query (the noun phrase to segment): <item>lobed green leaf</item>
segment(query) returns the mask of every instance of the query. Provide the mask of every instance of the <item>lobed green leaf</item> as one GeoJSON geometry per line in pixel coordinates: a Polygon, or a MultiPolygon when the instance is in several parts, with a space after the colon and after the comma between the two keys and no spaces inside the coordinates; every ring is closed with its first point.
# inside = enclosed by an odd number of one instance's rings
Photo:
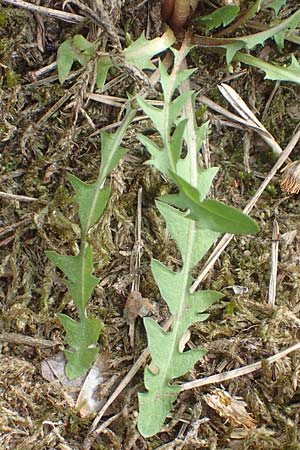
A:
{"type": "Polygon", "coordinates": [[[74,60],[74,56],[72,46],[72,40],[69,38],[60,45],[58,49],[57,57],[57,61],[58,77],[61,84],[65,81],[69,74],[71,70],[74,60]]]}
{"type": "MultiPolygon", "coordinates": [[[[163,63],[159,61],[160,80],[165,98],[166,98],[170,101],[175,91],[183,81],[184,81],[188,78],[194,73],[196,69],[186,69],[169,75],[166,68],[163,63]]],[[[173,51],[175,49],[170,49],[173,51]]],[[[176,52],[175,55],[176,58],[176,52]]]]}
{"type": "Polygon", "coordinates": [[[152,392],[140,393],[138,394],[139,406],[138,429],[141,434],[145,437],[149,437],[155,435],[162,427],[166,417],[170,411],[173,403],[176,399],[180,390],[180,386],[172,386],[167,384],[163,385],[150,371],[147,366],[144,373],[144,377],[145,387],[157,384],[157,389],[150,391],[152,392]]]}
{"type": "Polygon", "coordinates": [[[59,317],[66,331],[66,341],[75,351],[65,351],[67,361],[66,370],[66,376],[72,379],[79,377],[85,373],[87,369],[91,366],[97,356],[98,350],[95,344],[98,340],[101,331],[103,326],[102,321],[98,319],[85,318],[78,322],[63,314],[60,314],[59,317]]]}
{"type": "Polygon", "coordinates": [[[128,47],[124,51],[125,61],[137,67],[141,70],[146,69],[155,69],[155,67],[151,60],[151,58],[167,49],[174,43],[176,39],[172,30],[169,27],[166,32],[160,37],[155,38],[151,40],[147,40],[144,33],[135,41],[128,47]]]}
{"type": "Polygon", "coordinates": [[[99,190],[99,186],[97,182],[89,184],[82,181],[72,174],[68,174],[68,178],[70,182],[76,193],[76,200],[79,206],[79,216],[81,225],[82,235],[85,236],[89,229],[91,227],[96,223],[101,216],[107,204],[111,191],[110,186],[99,190]]]}
{"type": "Polygon", "coordinates": [[[222,7],[218,8],[213,12],[208,15],[199,17],[195,20],[195,24],[199,26],[204,27],[208,32],[223,25],[224,27],[231,23],[237,16],[240,10],[239,6],[235,5],[229,5],[222,7]]]}
{"type": "Polygon", "coordinates": [[[147,137],[139,134],[138,137],[139,141],[144,145],[152,157],[153,158],[145,162],[145,164],[153,165],[154,166],[164,174],[167,175],[170,169],[170,163],[168,154],[163,150],[165,149],[160,148],[151,140],[147,137]]]}
{"type": "Polygon", "coordinates": [[[112,171],[112,170],[116,168],[119,163],[121,159],[126,154],[127,150],[123,148],[119,145],[119,134],[118,130],[115,134],[105,132],[101,132],[101,162],[100,169],[99,174],[100,172],[101,179],[105,179],[112,171]]]}
{"type": "Polygon", "coordinates": [[[55,252],[51,251],[46,252],[47,257],[66,275],[67,279],[62,281],[68,286],[73,300],[78,310],[81,317],[83,317],[85,313],[85,308],[94,289],[100,280],[93,276],[93,260],[91,248],[87,242],[83,241],[80,248],[80,253],[76,256],[68,256],[60,255],[55,252]]]}
{"type": "MultiPolygon", "coordinates": [[[[151,60],[154,56],[170,47],[176,40],[173,32],[169,27],[166,32],[160,37],[155,38],[151,40],[147,40],[144,35],[144,33],[135,41],[130,44],[122,53],[126,63],[134,66],[141,70],[148,69],[153,70],[155,67],[151,60]]],[[[107,74],[110,68],[119,66],[120,62],[115,58],[111,56],[100,56],[98,60],[96,82],[99,89],[103,90],[107,74]]]]}
{"type": "Polygon", "coordinates": [[[183,142],[183,138],[186,122],[185,120],[180,120],[169,142],[172,161],[170,161],[170,155],[164,148],[160,148],[150,139],[143,135],[138,135],[139,140],[146,148],[152,157],[152,159],[148,160],[145,164],[150,164],[155,166],[159,171],[165,175],[168,175],[169,171],[172,170],[172,163],[176,166],[181,154],[181,151],[183,142]]]}
{"type": "Polygon", "coordinates": [[[273,0],[272,2],[267,4],[266,8],[272,8],[275,12],[276,16],[278,14],[280,9],[287,3],[287,0],[273,0]]]}
{"type": "Polygon", "coordinates": [[[96,82],[97,88],[101,91],[103,91],[104,87],[107,77],[109,69],[114,66],[114,64],[111,57],[109,56],[100,56],[97,61],[96,70],[96,82]]]}
{"type": "Polygon", "coordinates": [[[208,314],[199,314],[206,310],[214,303],[224,297],[222,293],[210,290],[205,290],[186,295],[186,299],[184,308],[184,312],[182,316],[181,327],[186,329],[192,325],[197,322],[206,320],[208,318],[208,314]]]}
{"type": "Polygon", "coordinates": [[[81,35],[76,35],[72,38],[70,38],[65,41],[59,46],[57,56],[57,63],[58,77],[61,84],[65,81],[69,74],[71,69],[74,62],[77,61],[83,66],[87,64],[91,57],[95,55],[98,45],[97,41],[92,43],[88,41],[81,35]]]}
{"type": "Polygon", "coordinates": [[[249,35],[235,38],[214,38],[201,36],[198,40],[199,46],[220,47],[226,49],[226,60],[228,64],[231,62],[237,52],[243,48],[252,50],[256,45],[263,45],[266,40],[270,38],[274,38],[279,35],[278,42],[282,42],[290,31],[295,29],[298,25],[300,21],[300,8],[296,12],[286,19],[263,31],[249,35]]]}
{"type": "MultiPolygon", "coordinates": [[[[123,136],[135,113],[134,111],[128,108],[126,115],[117,132],[113,134],[102,133],[102,158],[98,177],[95,183],[88,184],[69,173],[69,180],[75,191],[75,197],[79,207],[79,215],[82,233],[81,238],[80,253],[76,256],[64,256],[51,251],[46,252],[49,259],[67,276],[63,281],[68,287],[72,298],[77,308],[79,316],[78,322],[63,314],[59,316],[66,331],[66,342],[71,346],[72,350],[66,352],[67,363],[65,370],[68,377],[72,378],[82,375],[92,364],[98,352],[95,346],[102,328],[101,320],[87,317],[86,307],[94,289],[100,280],[93,275],[93,261],[92,250],[86,239],[89,229],[98,221],[106,206],[110,193],[110,188],[103,185],[109,173],[114,169],[125,152],[120,146],[123,136]]],[[[80,39],[76,42],[80,50],[85,51],[91,49],[84,41],[80,39]]]]}
{"type": "Polygon", "coordinates": [[[172,238],[176,243],[180,251],[184,263],[187,263],[186,258],[187,258],[186,249],[190,240],[192,239],[194,243],[192,255],[189,255],[189,262],[193,268],[203,257],[219,237],[219,233],[208,229],[201,229],[197,223],[191,232],[190,221],[186,219],[187,214],[182,212],[165,203],[156,200],[156,205],[166,222],[168,231],[170,232],[172,238]]]}
{"type": "Polygon", "coordinates": [[[167,228],[178,247],[182,258],[182,268],[175,272],[156,260],[152,260],[151,269],[161,295],[168,305],[172,319],[171,331],[165,332],[157,322],[149,318],[144,319],[149,349],[152,359],[151,365],[145,368],[144,379],[147,392],[139,394],[139,409],[138,428],[141,434],[146,437],[156,434],[161,428],[181,387],[172,384],[176,378],[187,373],[205,353],[204,349],[183,351],[184,338],[189,327],[198,321],[202,321],[208,319],[208,314],[203,314],[211,304],[221,298],[223,294],[213,291],[203,291],[190,294],[192,270],[205,254],[218,237],[220,232],[255,233],[258,228],[254,221],[235,209],[214,200],[204,200],[209,192],[212,181],[217,172],[217,167],[206,170],[198,168],[197,157],[208,128],[208,123],[198,128],[190,114],[190,110],[193,106],[193,92],[185,92],[173,100],[175,90],[188,74],[176,72],[181,55],[174,50],[175,59],[174,69],[170,75],[161,65],[161,80],[164,96],[164,103],[162,109],[151,106],[143,98],[138,99],[139,104],[151,119],[162,138],[163,144],[161,149],[147,137],[140,137],[140,141],[145,145],[152,158],[148,163],[155,165],[164,175],[170,176],[180,190],[178,194],[161,197],[164,202],[155,202],[166,222],[167,228]],[[181,158],[183,139],[187,146],[186,157],[181,158]],[[186,118],[179,118],[182,111],[186,118]]]}
{"type": "Polygon", "coordinates": [[[152,105],[146,102],[141,96],[137,97],[137,101],[139,105],[143,110],[147,116],[151,119],[155,127],[161,135],[162,136],[164,132],[165,126],[164,119],[163,121],[163,116],[164,114],[162,109],[155,107],[152,105]]]}
{"type": "Polygon", "coordinates": [[[291,57],[291,63],[286,66],[281,66],[269,63],[262,60],[251,55],[249,55],[238,52],[234,58],[248,65],[253,66],[265,72],[265,79],[277,81],[287,81],[296,83],[300,85],[300,65],[298,61],[293,54],[291,57]]]}
{"type": "Polygon", "coordinates": [[[169,269],[157,260],[152,259],[151,264],[151,268],[153,276],[157,284],[160,291],[162,297],[167,303],[171,313],[173,315],[177,314],[180,303],[181,296],[182,294],[181,289],[183,285],[184,281],[184,274],[180,272],[175,273],[169,269]]]}

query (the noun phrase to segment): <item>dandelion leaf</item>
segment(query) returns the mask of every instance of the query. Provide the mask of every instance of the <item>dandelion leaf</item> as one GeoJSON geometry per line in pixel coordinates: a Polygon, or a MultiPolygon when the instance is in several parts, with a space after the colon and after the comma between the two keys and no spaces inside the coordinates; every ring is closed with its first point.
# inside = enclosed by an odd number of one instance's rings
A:
{"type": "Polygon", "coordinates": [[[72,39],[68,39],[65,41],[59,46],[57,56],[57,61],[58,77],[61,84],[65,81],[69,74],[71,70],[74,60],[74,56],[72,46],[72,39]]]}
{"type": "Polygon", "coordinates": [[[239,6],[235,5],[229,5],[222,7],[218,8],[213,12],[208,15],[199,17],[195,21],[196,25],[200,26],[204,28],[208,31],[212,30],[221,26],[226,26],[232,22],[237,16],[240,10],[239,6]]]}
{"type": "MultiPolygon", "coordinates": [[[[139,394],[139,404],[140,410],[138,422],[139,431],[145,436],[149,436],[159,431],[177,396],[177,386],[171,385],[172,380],[187,373],[206,352],[203,348],[186,351],[181,351],[180,346],[181,340],[188,328],[196,322],[206,320],[209,314],[202,314],[212,303],[221,298],[222,294],[212,291],[203,291],[190,294],[189,289],[192,280],[190,274],[183,269],[177,272],[173,272],[157,260],[152,260],[151,267],[153,275],[162,296],[168,305],[173,319],[172,331],[165,332],[157,322],[150,318],[145,318],[144,322],[147,334],[149,349],[155,369],[154,373],[151,366],[145,368],[145,386],[148,392],[139,394]]],[[[187,218],[185,214],[166,204],[156,201],[158,207],[166,222],[169,232],[178,245],[183,259],[184,266],[193,267],[202,257],[206,253],[207,249],[216,239],[219,234],[205,230],[207,236],[203,235],[199,236],[204,230],[198,230],[195,224],[191,227],[192,221],[187,218]],[[190,246],[190,239],[194,244],[191,253],[186,251],[190,246]]]]}
{"type": "Polygon", "coordinates": [[[175,273],[158,261],[153,259],[151,262],[151,269],[155,280],[159,288],[161,294],[164,299],[167,303],[171,313],[176,314],[178,306],[180,299],[180,295],[183,280],[180,272],[175,273]]]}
{"type": "Polygon", "coordinates": [[[279,34],[278,40],[281,44],[286,34],[295,29],[298,25],[300,20],[300,8],[296,12],[286,19],[267,29],[250,35],[233,38],[219,38],[201,37],[202,42],[201,45],[204,45],[224,48],[226,51],[226,60],[228,64],[231,62],[237,52],[243,48],[251,50],[258,45],[263,45],[266,40],[274,37],[279,34]],[[207,41],[207,44],[204,42],[207,41]]]}
{"type": "Polygon", "coordinates": [[[79,206],[79,215],[83,236],[87,234],[88,229],[94,225],[98,220],[101,216],[105,208],[110,195],[110,188],[108,187],[99,190],[99,186],[97,182],[89,184],[82,181],[72,174],[68,174],[69,180],[76,193],[76,200],[79,206]]]}
{"type": "Polygon", "coordinates": [[[167,174],[170,169],[170,163],[168,153],[162,150],[164,149],[158,147],[154,142],[145,136],[143,135],[138,135],[138,138],[140,142],[144,145],[152,157],[152,158],[148,160],[145,164],[153,165],[154,166],[164,174],[167,175],[167,174]]]}
{"type": "Polygon", "coordinates": [[[97,41],[93,42],[90,42],[81,35],[75,35],[72,40],[72,46],[74,58],[74,60],[77,60],[82,66],[86,65],[91,58],[96,52],[98,44],[97,41]]]}
{"type": "Polygon", "coordinates": [[[66,330],[66,341],[75,351],[66,353],[67,360],[66,371],[67,376],[74,378],[82,374],[91,366],[98,349],[88,348],[97,342],[102,326],[102,322],[97,319],[90,319],[86,317],[85,309],[93,291],[100,280],[92,275],[93,267],[93,260],[90,246],[85,241],[81,245],[80,253],[76,256],[64,256],[50,251],[46,252],[49,259],[64,273],[67,278],[63,281],[68,287],[73,300],[78,310],[80,319],[79,321],[75,321],[64,314],[60,314],[60,319],[66,330]]]}
{"type": "Polygon", "coordinates": [[[170,153],[166,152],[163,148],[159,148],[154,142],[145,136],[139,135],[138,137],[140,141],[146,148],[152,157],[152,159],[148,160],[145,164],[150,164],[156,167],[159,171],[165,175],[168,175],[169,171],[178,163],[181,153],[182,146],[184,133],[186,124],[186,120],[180,120],[170,140],[170,153]]]}
{"type": "Polygon", "coordinates": [[[256,67],[261,70],[265,72],[265,79],[277,81],[288,81],[300,84],[300,65],[297,59],[292,55],[290,64],[285,66],[281,66],[269,63],[262,60],[251,55],[242,54],[238,53],[236,59],[237,59],[246,64],[256,67]]]}
{"type": "Polygon", "coordinates": [[[160,37],[155,38],[151,40],[146,40],[144,33],[135,41],[128,47],[124,51],[125,61],[130,64],[133,64],[141,70],[146,69],[155,69],[155,67],[151,60],[155,55],[167,49],[174,43],[176,39],[172,30],[169,27],[166,32],[160,37]]]}
{"type": "Polygon", "coordinates": [[[275,12],[276,16],[278,14],[280,9],[287,3],[287,0],[273,0],[272,2],[267,4],[266,7],[267,8],[272,8],[275,12]]]}
{"type": "MultiPolygon", "coordinates": [[[[92,248],[87,241],[87,235],[90,228],[98,221],[106,206],[110,193],[110,187],[104,187],[107,176],[118,163],[125,152],[120,146],[123,136],[134,116],[135,111],[129,108],[117,132],[113,134],[102,133],[102,155],[101,164],[96,182],[89,184],[82,181],[70,173],[69,180],[75,191],[75,195],[79,208],[79,215],[81,227],[81,240],[80,251],[77,256],[70,256],[60,255],[52,251],[45,252],[48,257],[65,275],[64,282],[68,288],[78,312],[79,320],[76,321],[64,314],[59,315],[66,332],[66,342],[71,346],[71,351],[65,351],[67,362],[65,370],[67,377],[74,378],[80,376],[91,366],[98,352],[96,345],[102,326],[101,320],[87,317],[86,307],[94,289],[100,280],[94,276],[92,248]]],[[[79,39],[77,43],[81,50],[85,51],[90,49],[89,45],[83,40],[79,39]]]]}
{"type": "Polygon", "coordinates": [[[155,127],[159,132],[162,136],[164,131],[165,126],[164,119],[164,114],[163,110],[157,107],[155,107],[144,100],[142,97],[138,97],[137,100],[138,104],[152,121],[155,127]]]}
{"type": "MultiPolygon", "coordinates": [[[[179,386],[163,385],[161,383],[158,379],[157,389],[150,392],[142,393],[138,393],[139,407],[138,430],[145,437],[149,437],[155,435],[162,427],[166,417],[170,411],[173,403],[176,399],[180,390],[179,386]]],[[[151,374],[150,370],[146,366],[144,377],[145,386],[147,386],[147,378],[150,384],[152,382],[152,378],[155,379],[155,375],[151,374]]]]}
{"type": "Polygon", "coordinates": [[[52,251],[47,251],[46,253],[49,259],[66,275],[67,279],[63,280],[69,289],[73,300],[81,316],[83,314],[87,303],[94,289],[100,280],[92,274],[93,268],[93,260],[91,248],[86,242],[81,243],[80,253],[76,256],[68,256],[60,255],[52,251]]]}
{"type": "Polygon", "coordinates": [[[76,60],[83,66],[87,64],[90,59],[96,52],[98,46],[97,42],[92,43],[88,41],[81,35],[76,35],[72,38],[70,38],[65,41],[59,46],[57,56],[57,63],[58,77],[61,84],[65,81],[69,74],[71,70],[73,64],[76,60]]]}
{"type": "Polygon", "coordinates": [[[75,351],[65,351],[67,361],[66,368],[66,375],[70,378],[76,378],[80,376],[91,366],[95,359],[98,352],[97,347],[90,347],[97,342],[101,330],[103,326],[101,320],[84,317],[81,321],[76,321],[64,314],[60,314],[59,317],[66,331],[66,341],[75,351]]]}
{"type": "MultiPolygon", "coordinates": [[[[169,27],[166,32],[160,37],[155,38],[151,40],[146,40],[144,33],[135,41],[130,44],[123,52],[123,55],[126,63],[134,66],[141,70],[147,69],[154,70],[155,67],[151,60],[156,55],[166,50],[174,43],[175,39],[173,31],[169,27]]],[[[119,63],[114,57],[100,56],[97,63],[97,80],[96,78],[97,87],[102,90],[104,86],[108,71],[111,67],[115,67],[119,65],[119,63]]]]}
{"type": "Polygon", "coordinates": [[[103,179],[109,175],[112,171],[112,170],[116,168],[120,161],[122,157],[126,154],[127,150],[119,145],[118,144],[118,131],[114,133],[101,132],[101,157],[100,174],[103,179]]]}
{"type": "Polygon", "coordinates": [[[208,314],[199,314],[208,309],[213,303],[217,301],[223,297],[223,295],[215,291],[207,290],[205,291],[201,291],[186,295],[186,302],[183,316],[182,317],[182,328],[187,328],[197,322],[206,320],[208,318],[208,314]]]}
{"type": "Polygon", "coordinates": [[[145,368],[144,377],[146,392],[139,394],[139,408],[138,429],[143,436],[148,437],[159,432],[181,388],[176,384],[176,378],[184,376],[207,351],[201,348],[189,350],[185,347],[188,328],[198,321],[206,320],[209,316],[205,312],[210,305],[223,296],[215,291],[205,291],[190,293],[192,282],[192,270],[203,257],[218,237],[220,232],[230,232],[249,233],[256,232],[258,228],[254,221],[238,211],[219,202],[206,198],[218,169],[201,170],[197,168],[197,159],[200,148],[207,131],[208,123],[198,128],[190,115],[194,94],[190,91],[183,93],[173,100],[175,90],[188,74],[175,71],[183,55],[174,50],[175,62],[171,76],[161,65],[161,80],[164,96],[164,103],[161,109],[148,104],[143,98],[138,98],[139,104],[153,122],[162,139],[161,149],[147,138],[141,138],[152,158],[149,162],[156,166],[159,171],[171,178],[179,190],[177,194],[162,197],[156,204],[165,221],[172,239],[176,242],[182,258],[182,267],[175,272],[156,260],[152,260],[151,269],[161,295],[168,305],[172,320],[171,329],[167,332],[153,319],[145,318],[144,323],[147,334],[148,345],[152,361],[150,365],[145,368]],[[186,157],[182,158],[181,154],[183,139],[187,147],[186,157]]]}
{"type": "Polygon", "coordinates": [[[219,169],[218,167],[212,167],[205,170],[200,169],[198,172],[198,189],[200,201],[204,200],[208,194],[210,190],[212,182],[217,173],[219,169]]]}
{"type": "MultiPolygon", "coordinates": [[[[206,353],[204,349],[199,349],[182,352],[179,351],[179,342],[174,331],[166,332],[151,318],[144,319],[144,324],[147,332],[148,344],[152,359],[155,365],[158,369],[158,373],[155,374],[156,380],[161,379],[161,382],[168,381],[183,375],[193,368],[196,362],[206,353]],[[172,364],[170,364],[170,360],[172,360],[172,364]]],[[[152,383],[149,383],[147,388],[150,393],[153,388],[152,383]]]]}
{"type": "MultiPolygon", "coordinates": [[[[188,69],[182,70],[176,73],[177,74],[172,74],[172,80],[168,73],[166,68],[163,63],[159,60],[160,80],[164,94],[165,97],[170,96],[170,99],[174,90],[178,88],[179,85],[191,75],[193,74],[196,69],[188,69]]],[[[176,57],[176,52],[175,55],[176,57]]]]}
{"type": "Polygon", "coordinates": [[[97,88],[101,91],[103,91],[109,69],[114,66],[113,62],[111,57],[107,56],[100,56],[97,61],[96,70],[96,82],[97,88]]]}
{"type": "Polygon", "coordinates": [[[186,259],[185,251],[187,247],[189,240],[192,239],[195,241],[192,254],[189,256],[191,265],[193,266],[197,264],[207,252],[217,239],[219,237],[219,233],[211,230],[198,228],[198,223],[196,226],[191,237],[191,233],[189,220],[186,219],[186,214],[171,206],[156,200],[156,205],[166,222],[168,231],[169,231],[172,238],[176,243],[179,249],[184,263],[186,259]]]}

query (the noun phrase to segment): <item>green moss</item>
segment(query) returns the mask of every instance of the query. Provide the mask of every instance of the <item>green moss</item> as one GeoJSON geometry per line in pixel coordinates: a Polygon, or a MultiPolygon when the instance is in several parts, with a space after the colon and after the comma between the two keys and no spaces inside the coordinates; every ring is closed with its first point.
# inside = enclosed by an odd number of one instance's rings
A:
{"type": "Polygon", "coordinates": [[[299,87],[297,84],[295,87],[295,92],[293,93],[288,89],[278,89],[273,99],[267,114],[263,122],[264,125],[268,130],[274,137],[277,142],[281,145],[287,139],[289,139],[291,134],[293,134],[294,125],[291,119],[290,114],[290,107],[295,101],[295,96],[299,95],[299,87]]]}
{"type": "Polygon", "coordinates": [[[207,106],[205,105],[200,105],[197,109],[195,113],[196,120],[198,125],[200,125],[203,121],[207,110],[207,106]]]}
{"type": "Polygon", "coordinates": [[[234,300],[231,300],[228,304],[227,302],[226,309],[225,308],[226,312],[227,315],[231,315],[235,312],[237,308],[236,303],[234,300]]]}
{"type": "Polygon", "coordinates": [[[7,14],[6,10],[0,7],[0,25],[1,27],[5,27],[7,22],[7,14]]]}
{"type": "Polygon", "coordinates": [[[9,52],[14,48],[15,42],[13,39],[3,38],[1,38],[0,41],[0,56],[4,56],[5,54],[9,52]]]}
{"type": "Polygon", "coordinates": [[[6,84],[8,88],[12,88],[16,86],[19,82],[19,78],[18,74],[15,73],[12,69],[8,69],[7,71],[6,69],[6,84]]]}
{"type": "Polygon", "coordinates": [[[278,192],[276,186],[273,184],[269,184],[266,189],[266,191],[270,196],[271,197],[276,197],[278,192]]]}

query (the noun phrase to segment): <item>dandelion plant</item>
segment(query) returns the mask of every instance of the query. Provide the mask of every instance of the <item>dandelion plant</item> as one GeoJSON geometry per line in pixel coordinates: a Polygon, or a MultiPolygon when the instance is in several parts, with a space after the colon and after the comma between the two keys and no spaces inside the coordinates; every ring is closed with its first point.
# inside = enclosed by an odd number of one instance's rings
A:
{"type": "Polygon", "coordinates": [[[96,344],[103,325],[101,319],[87,317],[86,307],[94,289],[100,280],[93,275],[93,262],[92,249],[88,239],[88,233],[91,227],[95,225],[104,211],[110,195],[110,187],[105,183],[108,175],[116,167],[126,150],[119,145],[134,115],[134,111],[129,109],[122,123],[117,132],[113,134],[102,132],[101,137],[102,144],[101,153],[101,163],[98,176],[94,183],[88,183],[84,182],[72,174],[68,174],[68,178],[75,192],[75,198],[78,205],[81,230],[81,242],[79,254],[75,256],[64,256],[52,251],[46,252],[49,259],[62,271],[66,277],[63,281],[69,289],[70,293],[78,312],[79,320],[75,320],[64,314],[58,315],[66,331],[66,341],[72,349],[65,351],[67,362],[65,371],[68,378],[75,378],[81,375],[91,366],[98,352],[96,344]]]}
{"type": "Polygon", "coordinates": [[[174,68],[170,75],[160,63],[161,84],[164,98],[162,109],[150,105],[142,98],[138,98],[138,103],[153,122],[161,137],[161,147],[145,136],[140,136],[140,140],[146,147],[152,158],[147,163],[153,165],[177,186],[178,193],[161,197],[156,204],[166,223],[167,229],[177,245],[182,258],[182,267],[175,272],[153,258],[151,265],[152,273],[157,284],[162,298],[167,302],[172,319],[171,331],[166,332],[156,321],[146,317],[144,321],[152,363],[145,368],[144,377],[146,392],[139,393],[139,409],[138,428],[141,434],[146,437],[151,436],[159,432],[180,391],[180,385],[173,383],[175,379],[187,373],[206,352],[204,349],[185,350],[185,338],[188,328],[196,322],[206,320],[209,314],[204,313],[212,303],[221,298],[222,294],[211,290],[201,291],[190,294],[193,270],[222,232],[239,233],[257,233],[258,227],[254,221],[235,209],[213,199],[206,199],[214,177],[217,172],[217,168],[202,169],[198,164],[198,154],[203,140],[207,132],[208,124],[204,124],[200,127],[196,126],[193,110],[191,115],[186,105],[194,105],[194,93],[188,90],[174,98],[175,91],[179,88],[180,84],[190,76],[193,70],[180,70],[180,64],[188,50],[173,51],[175,56],[174,68]],[[181,156],[184,142],[186,146],[186,157],[181,156]]]}

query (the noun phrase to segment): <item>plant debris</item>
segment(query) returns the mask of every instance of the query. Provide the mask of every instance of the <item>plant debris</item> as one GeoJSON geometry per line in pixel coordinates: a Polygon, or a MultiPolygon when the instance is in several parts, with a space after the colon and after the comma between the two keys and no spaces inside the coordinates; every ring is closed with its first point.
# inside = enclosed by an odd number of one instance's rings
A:
{"type": "MultiPolygon", "coordinates": [[[[57,49],[61,43],[77,34],[82,34],[90,43],[99,38],[99,53],[118,52],[117,42],[111,39],[117,35],[121,41],[136,40],[144,30],[147,39],[161,35],[160,1],[144,2],[139,0],[113,1],[104,0],[88,3],[102,19],[101,28],[90,12],[81,10],[82,2],[66,3],[64,12],[73,16],[73,22],[0,2],[0,99],[1,103],[0,148],[0,190],[9,196],[1,197],[0,238],[0,318],[2,330],[0,364],[0,449],[35,449],[81,450],[92,425],[93,417],[80,418],[63,391],[42,377],[41,362],[65,349],[63,328],[57,317],[60,312],[77,317],[70,295],[60,279],[60,275],[44,254],[47,249],[66,255],[77,254],[80,231],[73,191],[67,180],[67,171],[87,182],[95,181],[101,161],[99,130],[118,123],[120,109],[112,104],[95,102],[88,94],[94,93],[125,99],[144,88],[144,82],[129,71],[112,69],[103,92],[95,91],[95,67],[91,59],[85,68],[77,65],[61,87],[55,68],[57,49]],[[99,13],[99,4],[103,6],[110,20],[99,13]],[[27,202],[18,195],[36,200],[27,202]]],[[[193,325],[187,346],[200,347],[207,343],[208,353],[181,382],[188,382],[264,360],[299,341],[300,300],[299,217],[299,194],[280,191],[280,174],[276,174],[256,205],[252,216],[260,225],[260,235],[233,239],[202,283],[203,288],[219,290],[225,294],[223,299],[211,307],[209,320],[193,325]],[[275,306],[267,304],[270,269],[270,252],[274,217],[278,223],[280,236],[275,306]],[[229,286],[248,287],[234,295],[229,286]]],[[[174,271],[182,265],[177,248],[165,231],[165,224],[154,205],[155,197],[173,193],[171,184],[152,167],[143,164],[149,157],[136,138],[136,132],[157,138],[150,121],[140,120],[131,125],[123,144],[129,152],[110,176],[112,195],[100,222],[90,230],[88,238],[93,244],[95,275],[101,280],[93,293],[88,313],[101,318],[105,324],[99,344],[109,357],[109,379],[100,390],[99,397],[108,398],[132,368],[147,345],[142,322],[136,319],[134,347],[130,346],[127,323],[123,316],[125,303],[132,284],[131,253],[135,243],[136,198],[138,190],[143,186],[142,229],[143,251],[139,268],[140,290],[144,297],[155,301],[159,322],[167,321],[169,313],[152,278],[149,265],[151,258],[155,258],[174,271]]],[[[266,363],[260,371],[223,382],[225,392],[246,409],[246,422],[252,420],[255,425],[248,429],[209,406],[203,397],[221,386],[205,386],[181,392],[162,433],[144,440],[136,430],[137,392],[142,386],[142,369],[136,372],[133,380],[114,402],[91,449],[149,450],[157,448],[259,450],[299,449],[300,351],[295,351],[271,365],[266,363]]],[[[274,82],[266,80],[256,69],[242,66],[235,60],[226,68],[224,56],[207,48],[193,48],[188,60],[189,67],[198,67],[191,78],[193,89],[224,107],[228,106],[216,87],[222,82],[229,84],[240,95],[282,148],[290,141],[300,118],[294,113],[300,94],[300,85],[280,82],[273,97],[274,82]]],[[[206,144],[206,159],[220,168],[212,195],[242,210],[271,168],[276,157],[266,143],[256,133],[232,125],[231,120],[201,104],[196,97],[198,124],[210,119],[210,132],[206,144]]],[[[300,61],[299,45],[289,41],[281,54],[272,42],[267,40],[263,50],[261,46],[251,52],[256,58],[264,51],[269,59],[285,65],[291,52],[300,61]]],[[[287,186],[298,192],[297,175],[300,148],[298,143],[291,156],[293,162],[283,174],[289,180],[287,186]]],[[[281,18],[298,7],[298,2],[292,0],[280,9],[281,18]]],[[[273,9],[260,12],[259,20],[272,19],[273,9]]],[[[58,1],[43,2],[43,7],[58,9],[58,1]]],[[[201,14],[209,14],[205,1],[198,9],[201,14]]],[[[192,275],[196,278],[202,267],[196,267],[192,275]]]]}

